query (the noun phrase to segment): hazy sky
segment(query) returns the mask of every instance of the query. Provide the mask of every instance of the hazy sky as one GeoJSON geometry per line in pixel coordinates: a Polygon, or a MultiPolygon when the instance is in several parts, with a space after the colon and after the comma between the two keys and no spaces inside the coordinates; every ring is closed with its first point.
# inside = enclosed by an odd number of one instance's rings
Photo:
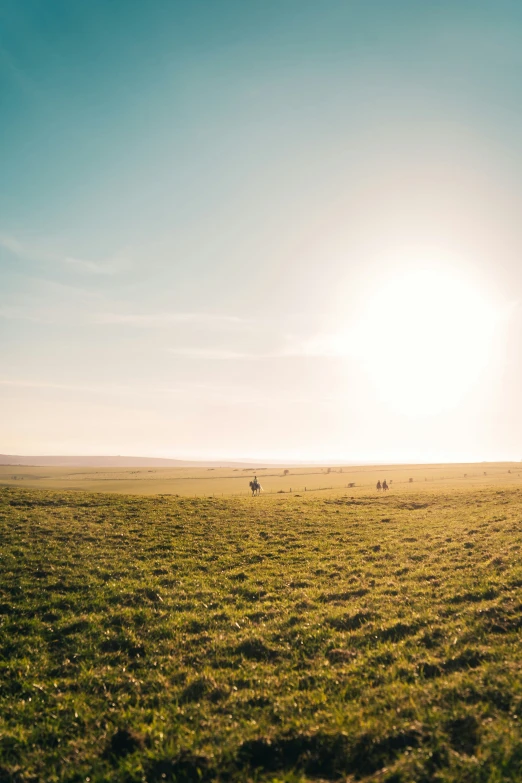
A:
{"type": "Polygon", "coordinates": [[[24,454],[122,454],[182,457],[253,457],[314,460],[522,459],[522,2],[513,0],[97,0],[0,0],[0,452],[24,454]]]}

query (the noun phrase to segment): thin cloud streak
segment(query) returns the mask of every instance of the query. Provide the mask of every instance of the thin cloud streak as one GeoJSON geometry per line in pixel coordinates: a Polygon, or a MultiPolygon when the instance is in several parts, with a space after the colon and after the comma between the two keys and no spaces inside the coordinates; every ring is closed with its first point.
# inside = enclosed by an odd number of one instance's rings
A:
{"type": "Polygon", "coordinates": [[[351,357],[352,353],[343,346],[338,343],[342,342],[337,335],[329,335],[305,340],[299,340],[293,339],[280,348],[269,351],[251,352],[217,348],[173,347],[167,349],[168,353],[183,358],[199,360],[204,359],[229,361],[227,360],[252,361],[294,359],[335,359],[351,357]]]}
{"type": "Polygon", "coordinates": [[[106,265],[102,265],[96,262],[86,260],[68,256],[60,260],[65,264],[74,269],[80,272],[98,275],[112,275],[118,272],[116,268],[106,265]]]}
{"type": "Polygon", "coordinates": [[[168,352],[173,355],[182,358],[195,359],[199,360],[203,359],[214,360],[232,360],[255,359],[262,357],[233,351],[216,349],[176,348],[169,348],[168,352]]]}
{"type": "Polygon", "coordinates": [[[10,234],[0,233],[0,246],[22,259],[39,263],[49,263],[68,267],[85,274],[108,276],[114,275],[127,265],[127,260],[120,258],[115,258],[103,263],[78,258],[73,256],[60,254],[40,245],[27,243],[10,234]]]}
{"type": "Polygon", "coordinates": [[[96,386],[84,385],[64,384],[52,382],[35,380],[7,379],[0,379],[0,387],[6,387],[19,388],[60,390],[78,392],[84,392],[107,393],[111,391],[115,393],[120,393],[124,391],[132,391],[132,387],[128,386],[108,387],[110,386],[96,386]]]}
{"type": "MultiPolygon", "coordinates": [[[[198,327],[229,329],[250,329],[254,325],[253,321],[236,316],[198,312],[164,312],[143,314],[110,312],[92,312],[94,304],[97,300],[99,308],[101,298],[99,294],[62,283],[32,278],[36,283],[44,285],[59,294],[78,295],[87,300],[78,304],[74,307],[62,307],[37,308],[23,304],[0,304],[0,318],[8,320],[25,320],[43,323],[67,323],[73,319],[76,324],[80,322],[105,326],[124,326],[144,328],[164,327],[170,325],[184,325],[198,327]]],[[[203,350],[201,356],[207,355],[208,351],[203,350]]]]}
{"type": "Polygon", "coordinates": [[[190,324],[208,326],[245,326],[251,322],[240,317],[208,313],[188,312],[183,313],[177,312],[166,312],[149,314],[115,313],[110,312],[96,314],[92,317],[94,322],[102,324],[127,325],[150,327],[162,326],[170,324],[190,324]]]}
{"type": "MultiPolygon", "coordinates": [[[[178,396],[181,400],[187,396],[191,401],[198,400],[213,404],[219,403],[252,405],[252,403],[268,406],[277,405],[282,401],[286,403],[310,403],[310,397],[306,395],[287,395],[262,393],[254,387],[219,386],[206,384],[190,383],[177,386],[163,386],[137,387],[133,385],[90,385],[59,383],[51,382],[44,380],[0,379],[0,388],[13,389],[42,390],[70,392],[74,394],[94,394],[114,396],[118,399],[125,396],[149,400],[160,397],[167,399],[173,396],[178,396]]],[[[322,399],[338,399],[330,394],[322,397],[322,399]]]]}
{"type": "Polygon", "coordinates": [[[169,348],[167,352],[180,358],[217,360],[239,360],[254,361],[266,359],[277,359],[287,355],[281,352],[263,353],[258,354],[222,349],[174,348],[169,348]]]}
{"type": "Polygon", "coordinates": [[[51,312],[40,311],[23,307],[15,306],[9,306],[5,307],[0,307],[0,318],[6,320],[22,320],[37,323],[53,323],[55,320],[51,312]]]}

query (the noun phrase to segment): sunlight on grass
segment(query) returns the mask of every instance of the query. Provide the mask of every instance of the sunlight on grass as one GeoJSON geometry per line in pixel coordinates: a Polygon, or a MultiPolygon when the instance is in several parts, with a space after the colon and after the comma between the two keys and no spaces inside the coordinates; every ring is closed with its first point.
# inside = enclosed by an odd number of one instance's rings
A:
{"type": "Polygon", "coordinates": [[[1,670],[0,779],[7,781],[169,781],[345,779],[467,781],[520,780],[522,756],[519,716],[522,706],[520,630],[522,626],[521,491],[515,489],[368,497],[231,499],[145,498],[7,489],[0,490],[1,553],[1,670]]]}

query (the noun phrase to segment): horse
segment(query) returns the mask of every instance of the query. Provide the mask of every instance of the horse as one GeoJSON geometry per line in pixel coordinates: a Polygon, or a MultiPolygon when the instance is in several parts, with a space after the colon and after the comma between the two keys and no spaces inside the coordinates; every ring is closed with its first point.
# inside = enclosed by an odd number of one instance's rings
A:
{"type": "Polygon", "coordinates": [[[376,487],[377,490],[381,490],[381,483],[379,479],[378,481],[376,487]]]}
{"type": "Polygon", "coordinates": [[[385,492],[389,488],[387,483],[385,479],[382,484],[382,488],[385,492]]]}
{"type": "Polygon", "coordinates": [[[252,496],[257,495],[259,495],[262,488],[259,482],[254,480],[253,480],[248,483],[252,492],[252,496]]]}

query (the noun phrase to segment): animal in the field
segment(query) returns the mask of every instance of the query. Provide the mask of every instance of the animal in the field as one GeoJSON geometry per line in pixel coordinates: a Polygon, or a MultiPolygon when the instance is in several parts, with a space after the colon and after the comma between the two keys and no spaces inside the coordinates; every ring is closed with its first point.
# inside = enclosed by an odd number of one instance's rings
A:
{"type": "Polygon", "coordinates": [[[259,495],[262,490],[262,488],[260,484],[257,480],[257,478],[249,482],[249,485],[252,492],[252,496],[259,495]]]}
{"type": "Polygon", "coordinates": [[[379,479],[378,481],[376,487],[377,490],[381,490],[381,483],[379,479]]]}
{"type": "Polygon", "coordinates": [[[389,488],[387,483],[385,479],[382,484],[382,488],[385,492],[389,488]]]}

